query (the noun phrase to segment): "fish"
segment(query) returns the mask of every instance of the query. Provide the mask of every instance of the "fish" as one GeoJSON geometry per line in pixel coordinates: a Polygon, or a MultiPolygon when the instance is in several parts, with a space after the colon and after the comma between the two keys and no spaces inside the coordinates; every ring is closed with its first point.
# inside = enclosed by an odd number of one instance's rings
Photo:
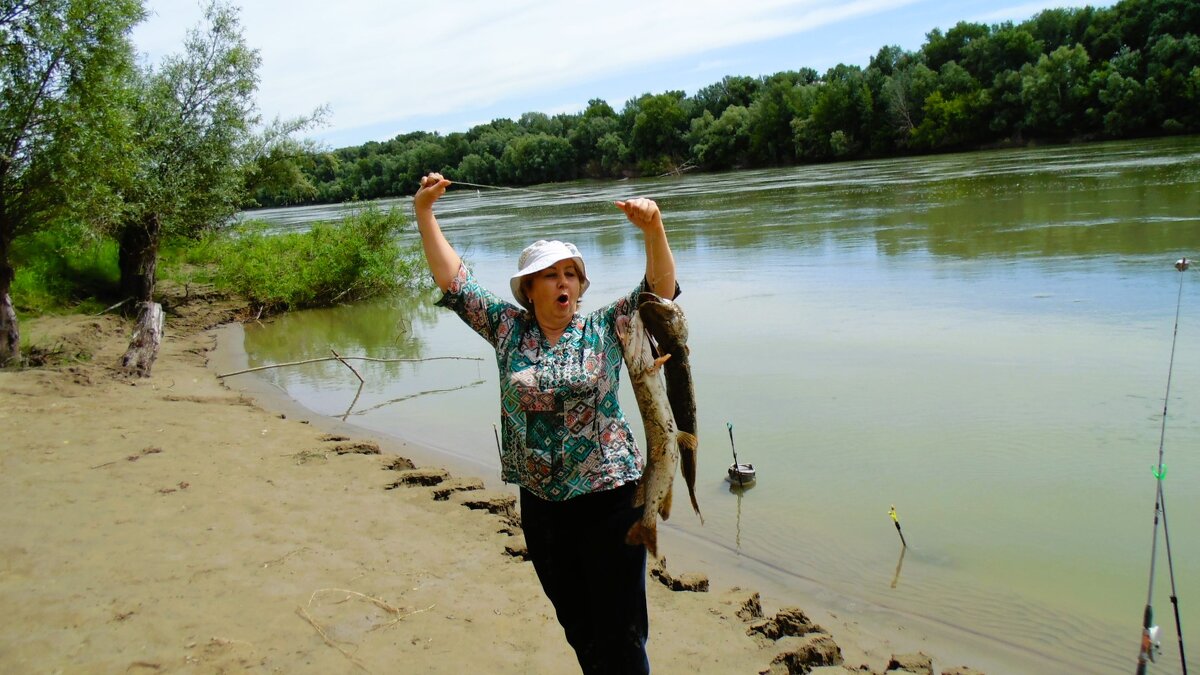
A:
{"type": "Polygon", "coordinates": [[[625,542],[632,545],[642,544],[653,557],[657,558],[657,518],[667,520],[670,515],[674,477],[679,463],[679,439],[687,435],[676,427],[667,396],[665,380],[662,371],[662,364],[670,359],[670,354],[655,358],[642,316],[635,312],[630,316],[618,318],[617,332],[623,347],[624,359],[643,422],[646,439],[645,464],[635,497],[635,506],[644,506],[642,516],[628,529],[625,542]]]}
{"type": "Polygon", "coordinates": [[[659,353],[671,355],[664,366],[668,398],[674,419],[679,430],[686,433],[679,442],[681,472],[687,486],[692,507],[703,523],[703,518],[696,497],[695,489],[698,448],[698,434],[695,393],[689,360],[688,335],[688,325],[681,307],[673,301],[649,292],[642,292],[639,297],[638,312],[659,353]]]}

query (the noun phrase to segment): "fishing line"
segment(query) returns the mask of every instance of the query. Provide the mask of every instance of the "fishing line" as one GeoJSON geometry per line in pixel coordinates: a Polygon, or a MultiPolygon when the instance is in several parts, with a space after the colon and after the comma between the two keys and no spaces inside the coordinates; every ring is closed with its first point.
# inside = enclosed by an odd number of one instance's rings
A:
{"type": "Polygon", "coordinates": [[[1155,577],[1158,539],[1157,534],[1160,515],[1163,523],[1171,585],[1171,599],[1174,609],[1183,675],[1188,673],[1182,635],[1167,522],[1163,485],[1166,473],[1164,462],[1165,432],[1177,337],[1183,285],[1183,274],[1191,264],[1187,258],[1182,258],[1174,264],[1180,274],[1180,278],[1175,319],[1160,434],[1157,466],[1154,470],[1156,481],[1156,495],[1148,594],[1143,619],[1143,630],[1136,671],[1137,675],[1145,675],[1148,661],[1153,663],[1157,651],[1161,647],[1157,639],[1158,627],[1153,625],[1153,610],[1152,605],[1155,577]]]}
{"type": "Polygon", "coordinates": [[[451,181],[451,185],[460,185],[479,188],[524,192],[541,195],[545,195],[545,193],[540,191],[526,188],[511,187],[480,184],[457,180],[447,179],[451,181]]]}

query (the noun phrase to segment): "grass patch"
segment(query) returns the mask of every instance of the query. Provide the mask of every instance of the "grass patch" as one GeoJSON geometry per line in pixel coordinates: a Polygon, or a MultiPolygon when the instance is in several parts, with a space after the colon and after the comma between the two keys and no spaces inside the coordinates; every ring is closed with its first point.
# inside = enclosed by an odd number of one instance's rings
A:
{"type": "Polygon", "coordinates": [[[20,314],[39,315],[64,311],[97,312],[105,307],[104,301],[114,294],[119,282],[116,242],[94,236],[82,228],[73,226],[54,226],[17,239],[13,243],[12,258],[15,274],[11,290],[14,306],[20,314]]]}

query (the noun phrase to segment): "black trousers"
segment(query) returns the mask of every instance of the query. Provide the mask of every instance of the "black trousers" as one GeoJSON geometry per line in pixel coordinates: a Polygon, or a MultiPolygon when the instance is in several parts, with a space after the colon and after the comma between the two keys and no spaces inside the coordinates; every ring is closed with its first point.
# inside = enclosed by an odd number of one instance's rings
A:
{"type": "Polygon", "coordinates": [[[646,550],[643,545],[631,546],[624,542],[629,527],[641,516],[642,508],[632,506],[636,484],[628,484],[615,489],[585,495],[560,502],[545,501],[524,489],[520,491],[521,517],[528,550],[543,589],[555,608],[558,619],[585,675],[644,675],[650,672],[645,646],[648,635],[648,619],[646,601],[646,550]]]}

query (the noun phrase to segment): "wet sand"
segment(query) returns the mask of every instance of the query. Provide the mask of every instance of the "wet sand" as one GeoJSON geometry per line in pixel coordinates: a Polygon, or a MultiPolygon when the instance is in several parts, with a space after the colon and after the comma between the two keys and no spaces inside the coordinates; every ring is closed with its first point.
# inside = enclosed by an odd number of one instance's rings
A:
{"type": "MultiPolygon", "coordinates": [[[[0,373],[0,609],[9,628],[0,639],[0,671],[68,673],[258,672],[569,673],[578,669],[523,551],[512,488],[482,479],[434,451],[321,418],[246,378],[226,386],[215,373],[245,357],[228,329],[219,330],[240,308],[217,298],[175,307],[152,378],[126,380],[114,368],[128,340],[129,323],[117,317],[48,317],[22,323],[23,333],[41,347],[87,357],[64,365],[0,373]],[[215,354],[219,334],[228,349],[215,354]]],[[[855,671],[884,672],[894,651],[917,652],[925,637],[873,633],[842,607],[791,609],[769,594],[738,585],[736,569],[706,569],[706,546],[667,533],[668,572],[649,580],[651,662],[656,673],[842,672],[843,666],[817,667],[836,658],[855,671]],[[710,582],[708,591],[672,590],[668,584],[710,582]]],[[[934,672],[961,672],[934,657],[934,672]]]]}

